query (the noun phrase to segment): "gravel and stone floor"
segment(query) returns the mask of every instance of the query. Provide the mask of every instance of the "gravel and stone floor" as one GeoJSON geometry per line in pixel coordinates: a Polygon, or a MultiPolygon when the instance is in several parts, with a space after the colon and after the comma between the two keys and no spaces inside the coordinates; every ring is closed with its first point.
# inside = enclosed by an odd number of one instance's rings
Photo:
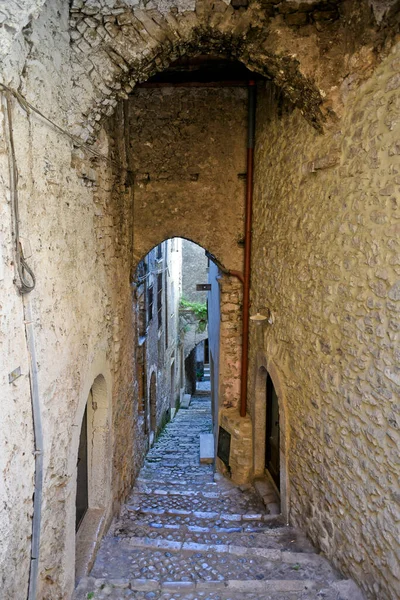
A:
{"type": "Polygon", "coordinates": [[[358,600],[362,597],[352,581],[343,580],[324,558],[318,554],[301,531],[286,526],[279,515],[268,514],[264,503],[251,486],[237,487],[222,477],[214,474],[212,465],[199,463],[199,434],[211,432],[210,396],[197,395],[187,410],[180,410],[173,421],[168,424],[149,453],[131,494],[102,543],[90,576],[80,580],[73,600],[121,600],[125,599],[168,600],[358,600]]]}

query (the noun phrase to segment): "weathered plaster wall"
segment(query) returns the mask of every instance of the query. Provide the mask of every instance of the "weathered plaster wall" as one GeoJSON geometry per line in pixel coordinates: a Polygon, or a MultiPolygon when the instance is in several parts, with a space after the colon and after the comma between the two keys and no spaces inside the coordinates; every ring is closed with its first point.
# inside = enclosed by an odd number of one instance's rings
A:
{"type": "MultiPolygon", "coordinates": [[[[106,162],[93,160],[86,151],[74,149],[70,139],[56,130],[33,112],[28,115],[12,97],[12,111],[19,181],[21,236],[29,240],[32,252],[28,262],[36,274],[37,286],[30,296],[35,331],[44,435],[44,485],[39,597],[52,600],[69,597],[74,585],[76,459],[82,416],[90,388],[98,375],[105,375],[112,405],[109,409],[114,432],[111,441],[115,445],[108,457],[108,472],[113,474],[112,489],[107,491],[108,505],[103,508],[109,515],[130,485],[141,458],[140,437],[135,435],[135,410],[133,406],[133,338],[130,278],[132,261],[129,249],[132,236],[131,190],[126,184],[124,171],[118,173],[106,162]],[[119,435],[125,441],[116,449],[119,435]]],[[[1,594],[11,600],[25,598],[28,584],[34,461],[27,356],[21,298],[14,285],[9,179],[3,102],[1,110],[0,194],[2,271],[1,318],[1,433],[2,437],[1,532],[0,568],[1,594]],[[13,384],[8,384],[8,373],[20,365],[23,375],[13,384]]],[[[67,107],[73,107],[68,29],[68,6],[62,2],[48,2],[40,17],[17,39],[7,59],[2,64],[2,80],[20,88],[33,104],[59,124],[65,127],[67,107]]],[[[118,112],[119,129],[109,126],[109,135],[102,130],[95,148],[107,155],[109,151],[123,157],[123,114],[118,112]]]]}
{"type": "Polygon", "coordinates": [[[272,309],[276,322],[251,329],[251,391],[255,388],[257,356],[265,355],[287,403],[289,448],[290,520],[306,529],[312,538],[339,568],[356,579],[371,599],[390,600],[397,597],[400,584],[398,522],[400,357],[399,352],[400,279],[399,254],[400,151],[398,143],[400,46],[396,46],[371,79],[348,97],[343,120],[323,137],[310,127],[296,110],[284,105],[270,87],[260,91],[257,118],[252,299],[254,310],[272,309]]]}
{"type": "Polygon", "coordinates": [[[159,89],[137,89],[128,101],[130,136],[129,164],[135,180],[134,191],[134,255],[140,260],[150,249],[164,239],[175,237],[185,237],[199,244],[212,253],[229,268],[241,268],[242,250],[239,243],[243,235],[243,211],[244,181],[239,176],[245,172],[246,117],[247,91],[240,88],[207,89],[185,88],[163,88],[159,89]]]}

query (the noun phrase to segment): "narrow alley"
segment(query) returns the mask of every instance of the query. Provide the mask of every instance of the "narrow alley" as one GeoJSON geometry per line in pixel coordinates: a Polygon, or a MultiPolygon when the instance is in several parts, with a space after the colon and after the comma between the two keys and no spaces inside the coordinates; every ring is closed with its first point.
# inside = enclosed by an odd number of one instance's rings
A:
{"type": "Polygon", "coordinates": [[[334,600],[349,598],[357,600],[357,592],[351,581],[341,580],[325,559],[319,555],[300,531],[292,527],[287,527],[281,517],[268,514],[262,501],[250,485],[237,487],[220,475],[214,474],[213,465],[199,463],[199,435],[211,432],[210,397],[200,394],[193,397],[190,407],[178,411],[175,419],[168,424],[149,453],[131,494],[103,541],[90,576],[80,580],[74,600],[128,599],[181,600],[207,599],[212,600],[244,599],[249,600],[334,600]]]}

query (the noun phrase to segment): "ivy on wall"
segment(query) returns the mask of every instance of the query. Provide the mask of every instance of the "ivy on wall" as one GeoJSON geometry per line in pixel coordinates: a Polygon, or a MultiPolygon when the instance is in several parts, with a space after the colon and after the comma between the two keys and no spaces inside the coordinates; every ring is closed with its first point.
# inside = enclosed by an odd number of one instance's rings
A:
{"type": "Polygon", "coordinates": [[[207,307],[206,303],[193,302],[186,300],[183,297],[180,301],[180,309],[190,312],[193,314],[197,321],[197,332],[200,333],[204,332],[207,326],[207,322],[208,316],[207,311],[207,307]]]}

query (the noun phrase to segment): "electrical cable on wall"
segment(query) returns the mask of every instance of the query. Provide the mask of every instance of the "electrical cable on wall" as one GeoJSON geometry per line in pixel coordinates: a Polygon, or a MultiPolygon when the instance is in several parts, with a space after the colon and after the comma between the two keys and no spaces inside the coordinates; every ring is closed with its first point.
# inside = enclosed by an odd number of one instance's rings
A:
{"type": "Polygon", "coordinates": [[[27,294],[34,289],[36,282],[35,275],[25,260],[20,240],[19,221],[18,172],[15,150],[12,113],[12,102],[10,92],[6,91],[5,95],[8,131],[9,160],[10,174],[10,194],[13,229],[16,268],[19,279],[18,289],[23,296],[23,305],[25,332],[29,360],[30,392],[31,397],[34,447],[33,455],[35,463],[32,524],[31,549],[27,599],[36,600],[38,583],[39,570],[43,485],[43,434],[39,388],[38,367],[35,344],[35,333],[30,298],[27,294]]]}
{"type": "Polygon", "coordinates": [[[0,91],[2,91],[6,94],[14,96],[24,111],[28,113],[32,112],[38,115],[58,132],[68,137],[73,143],[77,147],[85,149],[94,156],[111,164],[119,170],[122,170],[120,165],[115,161],[111,159],[107,156],[97,151],[87,143],[72,134],[45,115],[38,109],[31,104],[25,97],[16,90],[0,82],[0,91]]]}
{"type": "Polygon", "coordinates": [[[11,105],[11,95],[7,90],[6,94],[7,116],[9,135],[10,159],[10,192],[14,232],[16,267],[19,279],[17,286],[21,294],[25,294],[31,292],[34,288],[36,284],[35,276],[32,270],[27,263],[24,257],[20,241],[19,222],[19,206],[18,183],[18,171],[16,162],[11,105]]]}

